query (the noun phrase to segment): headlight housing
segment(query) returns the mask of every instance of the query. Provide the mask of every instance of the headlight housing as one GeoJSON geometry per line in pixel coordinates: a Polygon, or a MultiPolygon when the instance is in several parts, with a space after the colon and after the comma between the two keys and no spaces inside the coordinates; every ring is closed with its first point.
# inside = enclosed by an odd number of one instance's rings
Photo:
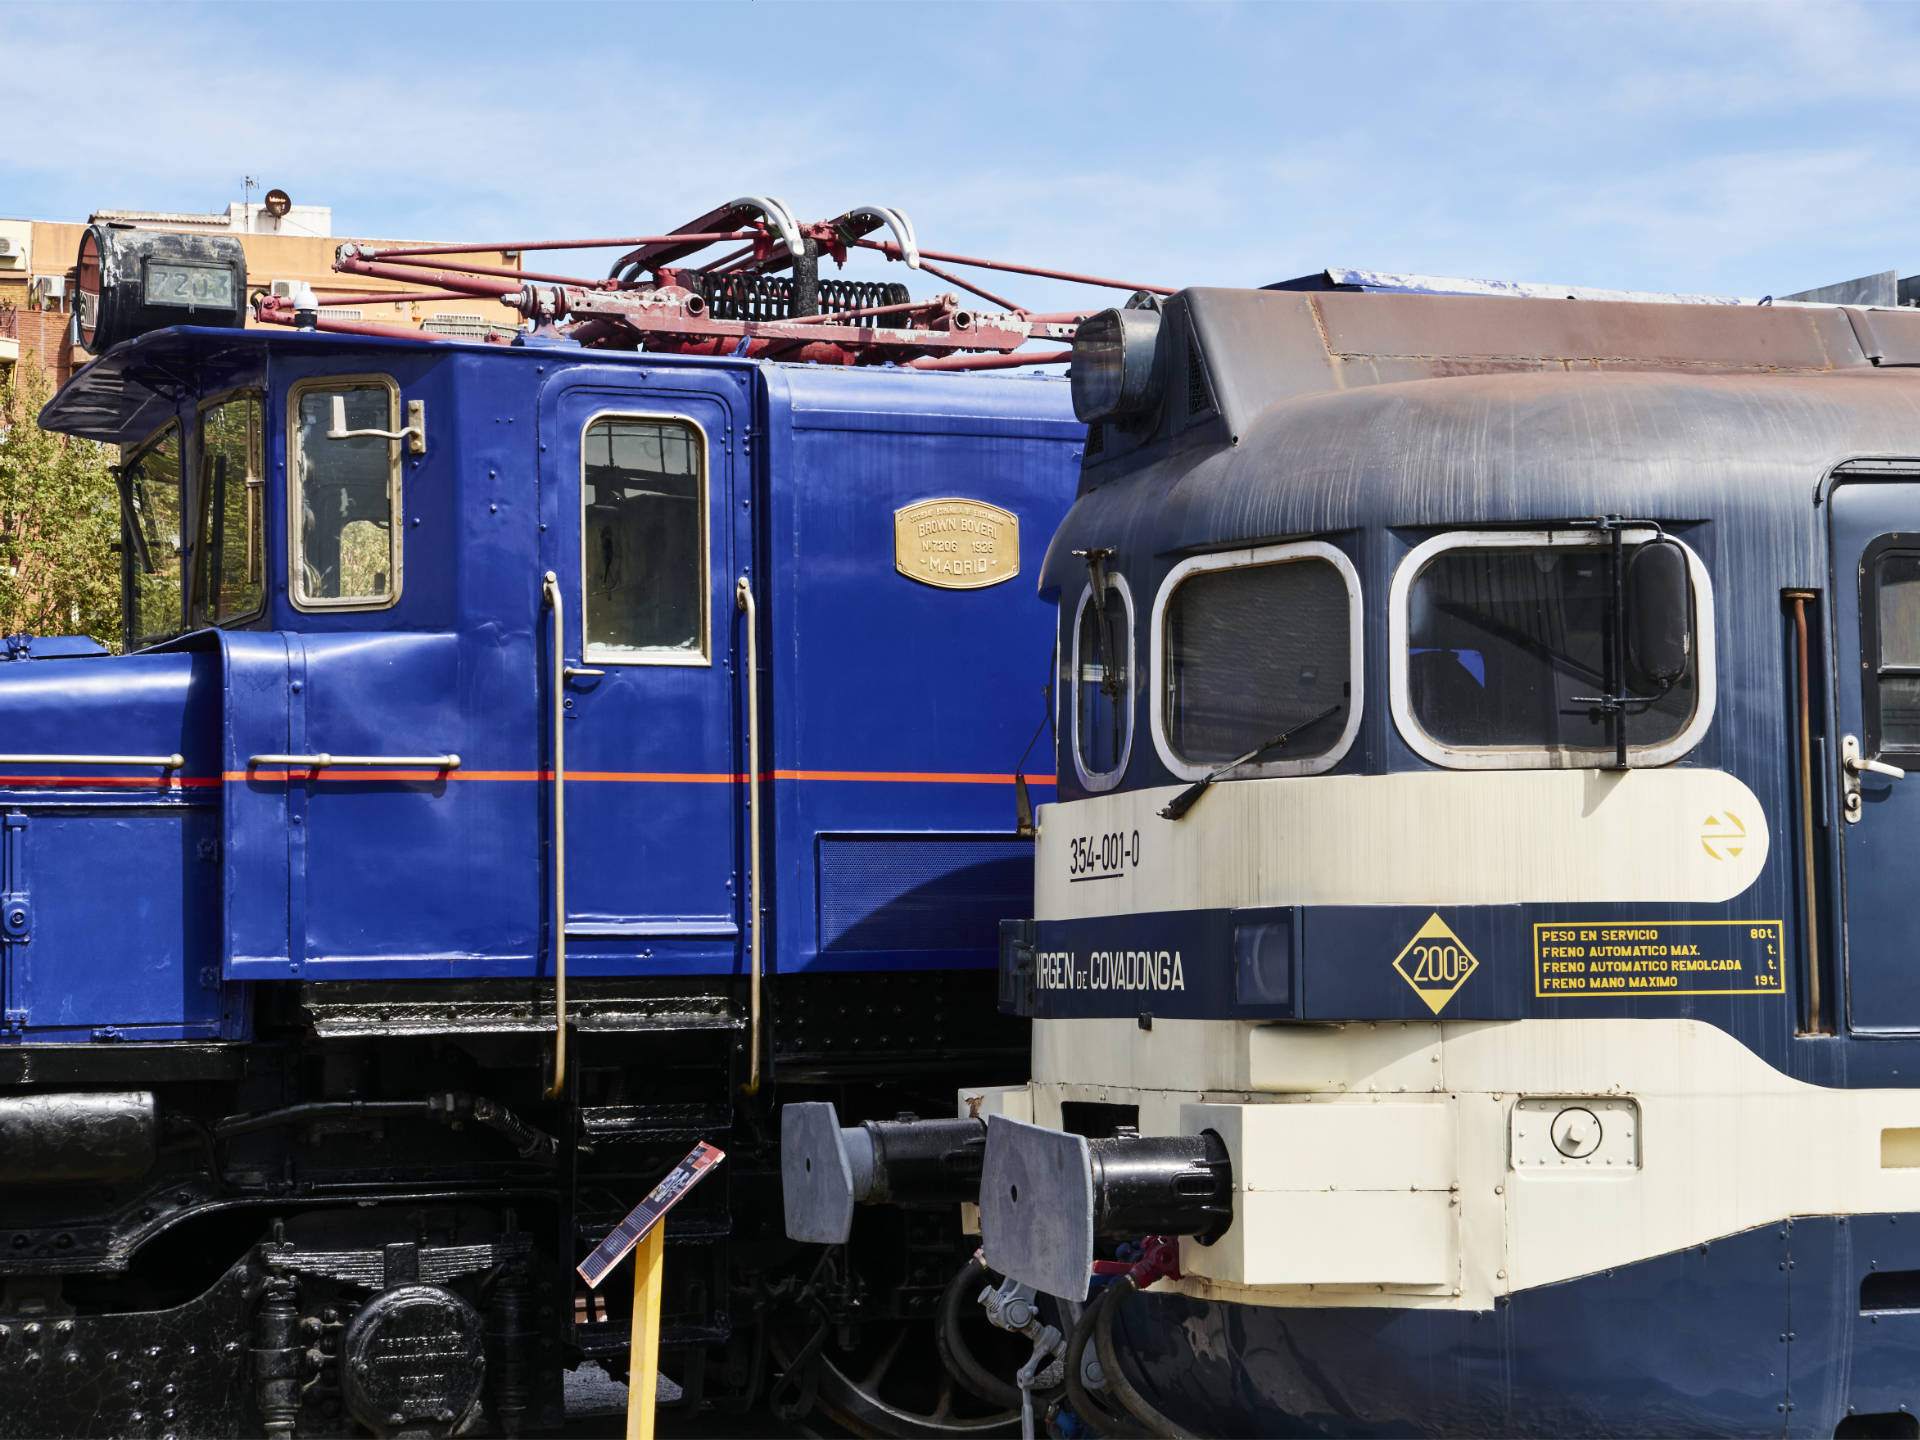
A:
{"type": "Polygon", "coordinates": [[[1080,323],[1076,334],[1070,371],[1072,400],[1077,418],[1089,425],[1104,420],[1123,420],[1151,410],[1159,389],[1157,356],[1162,317],[1158,311],[1140,308],[1108,309],[1080,323]]]}

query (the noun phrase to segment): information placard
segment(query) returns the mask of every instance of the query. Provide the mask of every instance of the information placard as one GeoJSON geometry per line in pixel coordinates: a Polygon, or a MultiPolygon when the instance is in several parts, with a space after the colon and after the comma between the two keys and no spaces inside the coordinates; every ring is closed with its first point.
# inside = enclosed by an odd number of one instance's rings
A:
{"type": "Polygon", "coordinates": [[[1784,993],[1783,926],[1781,921],[1671,920],[1642,922],[1611,921],[1539,923],[1533,927],[1535,996],[1541,998],[1619,997],[1734,994],[1765,995],[1784,993]]]}

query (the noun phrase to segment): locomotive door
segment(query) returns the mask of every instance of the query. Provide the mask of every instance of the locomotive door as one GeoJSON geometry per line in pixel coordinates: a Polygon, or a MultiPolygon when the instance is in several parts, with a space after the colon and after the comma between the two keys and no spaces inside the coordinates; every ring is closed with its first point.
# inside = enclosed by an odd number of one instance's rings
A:
{"type": "Polygon", "coordinates": [[[1920,959],[1912,947],[1913,857],[1920,830],[1920,722],[1920,481],[1842,481],[1831,493],[1832,590],[1837,670],[1837,753],[1829,758],[1841,802],[1833,811],[1841,835],[1847,1019],[1854,1031],[1920,1031],[1920,959]]]}
{"type": "MultiPolygon", "coordinates": [[[[735,407],[745,402],[736,374],[687,368],[667,371],[669,388],[640,388],[617,370],[614,384],[583,383],[574,370],[542,396],[542,563],[557,578],[565,635],[564,720],[567,934],[574,968],[607,972],[732,969],[740,931],[739,853],[745,763],[735,659],[735,585],[747,547],[734,464],[735,407]]],[[[542,692],[551,684],[551,657],[543,667],[542,692]]]]}

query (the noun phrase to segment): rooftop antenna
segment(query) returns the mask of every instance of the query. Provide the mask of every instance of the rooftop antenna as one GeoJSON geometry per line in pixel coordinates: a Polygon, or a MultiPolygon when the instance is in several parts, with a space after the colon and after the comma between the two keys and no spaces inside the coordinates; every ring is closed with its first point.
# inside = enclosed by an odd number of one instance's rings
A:
{"type": "Polygon", "coordinates": [[[252,233],[252,216],[251,193],[260,187],[257,178],[247,174],[243,178],[243,198],[244,226],[246,233],[252,233]]]}

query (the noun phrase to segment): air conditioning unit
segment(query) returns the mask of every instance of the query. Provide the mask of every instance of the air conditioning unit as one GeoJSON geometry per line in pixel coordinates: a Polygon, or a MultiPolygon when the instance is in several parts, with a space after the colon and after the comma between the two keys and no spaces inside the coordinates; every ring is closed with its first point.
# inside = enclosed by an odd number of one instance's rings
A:
{"type": "Polygon", "coordinates": [[[16,270],[25,268],[27,261],[27,246],[24,240],[16,236],[0,235],[0,270],[16,270]]]}
{"type": "Polygon", "coordinates": [[[295,292],[300,283],[298,280],[275,279],[270,282],[270,294],[272,298],[290,301],[295,299],[295,292]]]}
{"type": "Polygon", "coordinates": [[[33,279],[29,288],[29,309],[61,311],[66,308],[67,285],[65,276],[40,276],[33,279]]]}

